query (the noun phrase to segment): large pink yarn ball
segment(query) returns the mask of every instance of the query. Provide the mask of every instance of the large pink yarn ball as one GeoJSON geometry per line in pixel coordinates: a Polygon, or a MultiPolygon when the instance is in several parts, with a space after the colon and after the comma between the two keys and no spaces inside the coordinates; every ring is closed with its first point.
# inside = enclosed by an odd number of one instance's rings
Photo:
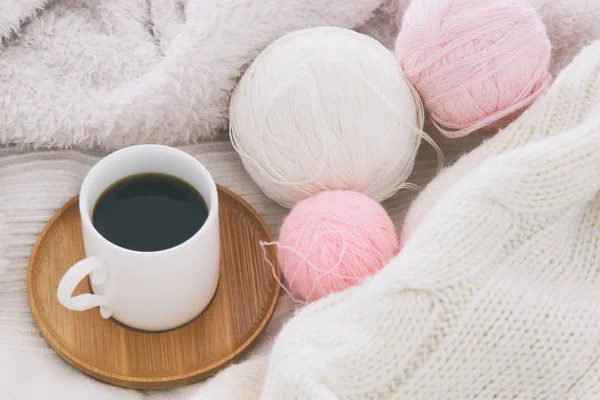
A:
{"type": "Polygon", "coordinates": [[[298,203],[284,221],[280,231],[278,254],[278,259],[283,273],[292,292],[306,301],[313,301],[331,293],[341,291],[362,281],[383,267],[399,250],[398,240],[393,223],[383,207],[377,202],[365,195],[354,191],[325,191],[298,203]]]}
{"type": "Polygon", "coordinates": [[[400,32],[395,45],[395,53],[406,75],[418,92],[433,121],[446,137],[461,137],[481,128],[500,127],[516,117],[524,108],[536,100],[544,91],[550,80],[549,68],[551,45],[544,26],[527,0],[414,0],[405,12],[400,32]]]}

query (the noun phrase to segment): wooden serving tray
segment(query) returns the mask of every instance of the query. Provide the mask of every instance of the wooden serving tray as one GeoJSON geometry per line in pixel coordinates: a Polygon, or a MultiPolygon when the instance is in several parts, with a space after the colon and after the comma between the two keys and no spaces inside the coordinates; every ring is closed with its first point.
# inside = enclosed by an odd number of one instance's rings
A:
{"type": "MultiPolygon", "coordinates": [[[[54,215],[39,235],[30,258],[27,278],[29,302],[35,320],[43,336],[56,352],[74,367],[99,380],[123,387],[148,389],[174,387],[201,380],[217,372],[247,348],[265,327],[273,314],[279,296],[279,287],[273,275],[273,268],[265,261],[259,241],[272,241],[272,235],[262,219],[251,206],[233,192],[219,186],[221,253],[221,274],[218,288],[212,302],[198,318],[183,326],[169,331],[156,333],[140,331],[124,326],[112,319],[102,319],[97,307],[83,312],[71,311],[59,304],[56,293],[59,282],[66,270],[85,256],[81,232],[78,197],[73,198],[54,215]]],[[[268,248],[265,253],[275,268],[275,275],[281,277],[274,249],[268,248]]],[[[91,291],[88,278],[77,287],[74,295],[91,291]]]]}

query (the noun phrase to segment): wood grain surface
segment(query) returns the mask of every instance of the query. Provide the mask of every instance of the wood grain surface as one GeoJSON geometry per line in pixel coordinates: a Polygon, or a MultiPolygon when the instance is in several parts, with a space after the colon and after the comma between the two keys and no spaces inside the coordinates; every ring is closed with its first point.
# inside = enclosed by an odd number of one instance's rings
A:
{"type": "MultiPolygon", "coordinates": [[[[85,257],[81,231],[77,196],[63,206],[48,223],[38,237],[30,258],[27,277],[29,301],[34,318],[42,334],[51,346],[71,365],[89,375],[105,382],[124,387],[149,389],[174,387],[198,381],[215,373],[241,354],[257,337],[270,320],[278,299],[279,287],[273,276],[272,267],[264,260],[259,241],[272,241],[272,235],[261,217],[240,197],[223,187],[219,187],[221,249],[221,277],[217,291],[211,303],[200,316],[188,324],[170,331],[157,333],[140,331],[126,327],[111,319],[102,319],[97,308],[81,312],[67,310],[58,301],[56,294],[57,286],[65,271],[75,263],[85,257]]],[[[280,273],[273,248],[269,247],[266,254],[274,266],[278,278],[280,273]]],[[[87,278],[77,288],[73,295],[92,291],[87,278]]]]}

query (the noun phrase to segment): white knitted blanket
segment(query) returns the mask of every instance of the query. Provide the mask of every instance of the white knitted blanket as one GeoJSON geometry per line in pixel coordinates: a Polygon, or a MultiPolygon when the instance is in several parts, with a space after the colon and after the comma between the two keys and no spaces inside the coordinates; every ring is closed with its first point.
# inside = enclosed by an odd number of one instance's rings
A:
{"type": "MultiPolygon", "coordinates": [[[[357,28],[391,45],[404,2],[389,1],[373,11],[381,1],[298,1],[272,0],[257,2],[249,0],[145,1],[24,1],[0,0],[0,125],[0,142],[7,144],[78,148],[70,151],[32,151],[11,146],[0,149],[0,399],[130,399],[147,398],[170,399],[258,399],[268,361],[264,355],[283,323],[291,317],[295,305],[286,297],[282,297],[272,322],[252,353],[211,380],[179,389],[162,391],[138,391],[122,389],[100,383],[74,370],[53,353],[38,333],[27,306],[25,276],[27,261],[33,242],[48,218],[69,198],[76,193],[87,170],[104,151],[134,143],[185,143],[215,135],[224,125],[229,92],[245,66],[257,52],[277,36],[299,27],[327,24],[357,28]]],[[[547,26],[553,45],[552,72],[560,71],[585,44],[600,36],[600,4],[585,0],[532,0],[547,26]]],[[[205,163],[217,181],[240,194],[263,215],[276,235],[285,211],[267,199],[251,181],[225,137],[218,136],[215,141],[181,147],[205,163]]],[[[570,86],[582,89],[560,95],[562,103],[572,105],[538,123],[543,128],[557,121],[578,121],[586,111],[577,107],[588,94],[575,67],[570,86]]],[[[436,168],[435,153],[425,145],[421,150],[410,182],[422,185],[430,180],[436,168]]],[[[476,136],[453,142],[433,134],[451,161],[481,141],[476,136]]],[[[399,230],[413,195],[402,191],[385,204],[399,230]]],[[[301,399],[351,397],[331,386],[322,398],[315,392],[307,397],[293,390],[265,392],[265,398],[282,398],[286,393],[301,399]]],[[[348,350],[360,355],[362,347],[379,339],[344,335],[337,337],[348,350]]],[[[368,367],[383,374],[391,368],[383,359],[368,367]]],[[[337,374],[335,378],[359,382],[356,375],[337,374]]],[[[291,384],[275,374],[268,382],[282,381],[283,388],[291,384]]],[[[336,362],[325,362],[322,367],[335,373],[336,362]]],[[[472,393],[442,397],[453,399],[472,398],[472,393]]],[[[401,348],[404,344],[400,340],[390,348],[401,348]]],[[[306,352],[317,361],[319,353],[306,352]]],[[[392,397],[391,392],[383,392],[382,398],[392,397]]],[[[519,398],[530,398],[525,391],[519,398]]],[[[401,398],[439,398],[406,396],[401,398]]],[[[547,395],[534,398],[558,398],[547,395]]]]}

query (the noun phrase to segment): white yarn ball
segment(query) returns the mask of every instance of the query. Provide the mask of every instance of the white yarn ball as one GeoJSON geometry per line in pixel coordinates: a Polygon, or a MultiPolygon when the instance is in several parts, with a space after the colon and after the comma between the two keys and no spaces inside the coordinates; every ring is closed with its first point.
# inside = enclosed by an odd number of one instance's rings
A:
{"type": "Polygon", "coordinates": [[[249,174],[267,195],[285,207],[291,207],[300,201],[325,190],[353,190],[366,194],[378,202],[388,198],[404,184],[414,165],[416,152],[422,136],[430,140],[422,131],[423,109],[419,96],[405,77],[394,55],[376,40],[351,30],[333,27],[321,27],[302,30],[285,35],[268,46],[249,67],[234,91],[230,106],[230,137],[249,174]]]}

